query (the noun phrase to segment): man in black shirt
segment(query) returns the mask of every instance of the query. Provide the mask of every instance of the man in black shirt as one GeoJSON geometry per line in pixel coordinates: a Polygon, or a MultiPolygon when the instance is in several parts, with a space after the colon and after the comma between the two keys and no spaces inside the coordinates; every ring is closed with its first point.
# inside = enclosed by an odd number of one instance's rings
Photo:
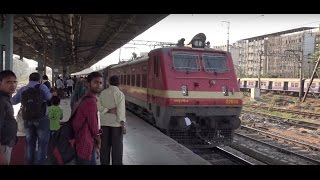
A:
{"type": "Polygon", "coordinates": [[[0,164],[4,164],[9,165],[11,156],[12,147],[15,145],[16,141],[17,127],[17,123],[14,117],[14,112],[12,104],[10,99],[12,95],[15,91],[17,86],[17,81],[16,76],[13,72],[9,70],[5,70],[5,71],[0,72],[0,143],[0,164]]]}
{"type": "MultiPolygon", "coordinates": [[[[51,87],[51,83],[50,83],[47,75],[43,75],[42,78],[43,79],[42,83],[47,86],[51,93],[53,92],[53,89],[51,87]]],[[[47,103],[48,106],[51,106],[51,100],[48,100],[47,103]]]]}
{"type": "Polygon", "coordinates": [[[43,78],[43,84],[44,84],[49,88],[47,89],[51,90],[51,83],[50,83],[47,75],[43,75],[42,80],[43,78]]]}

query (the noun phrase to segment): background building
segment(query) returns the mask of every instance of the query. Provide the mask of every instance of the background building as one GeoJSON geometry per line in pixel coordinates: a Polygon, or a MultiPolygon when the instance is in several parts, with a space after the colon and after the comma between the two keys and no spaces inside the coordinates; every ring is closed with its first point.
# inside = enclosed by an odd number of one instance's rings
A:
{"type": "MultiPolygon", "coordinates": [[[[300,74],[299,72],[301,64],[303,69],[302,74],[303,78],[309,78],[313,70],[314,64],[311,63],[310,58],[314,54],[317,47],[319,47],[320,41],[320,35],[318,28],[310,27],[302,27],[294,29],[288,30],[269,34],[253,37],[240,40],[230,46],[230,51],[233,57],[234,64],[238,77],[257,77],[259,73],[259,64],[261,64],[261,77],[272,77],[295,78],[299,78],[300,74]]],[[[226,45],[222,46],[215,46],[214,49],[226,50],[226,45]]]]}

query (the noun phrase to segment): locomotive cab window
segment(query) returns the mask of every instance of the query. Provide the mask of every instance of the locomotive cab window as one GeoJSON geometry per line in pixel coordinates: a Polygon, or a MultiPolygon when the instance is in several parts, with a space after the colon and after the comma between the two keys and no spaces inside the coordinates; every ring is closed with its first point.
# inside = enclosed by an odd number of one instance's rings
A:
{"type": "Polygon", "coordinates": [[[205,54],[207,55],[203,55],[203,62],[204,70],[207,72],[224,72],[228,70],[226,67],[226,56],[221,54],[205,54]]]}
{"type": "Polygon", "coordinates": [[[198,57],[197,55],[187,54],[173,54],[173,61],[174,69],[178,71],[191,71],[196,72],[194,71],[199,71],[199,66],[197,62],[198,57]]]}

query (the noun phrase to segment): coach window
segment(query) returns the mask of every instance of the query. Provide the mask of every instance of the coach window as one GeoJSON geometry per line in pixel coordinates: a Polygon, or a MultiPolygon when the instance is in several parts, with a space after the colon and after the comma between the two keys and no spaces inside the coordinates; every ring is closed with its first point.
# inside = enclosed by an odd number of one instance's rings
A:
{"type": "Polygon", "coordinates": [[[174,69],[178,71],[190,71],[194,72],[199,71],[199,66],[197,62],[198,57],[197,55],[187,54],[179,53],[175,53],[177,54],[173,54],[173,61],[174,69]]]}
{"type": "Polygon", "coordinates": [[[223,54],[204,54],[202,60],[205,72],[224,72],[228,70],[226,66],[226,56],[223,54]]]}
{"type": "Polygon", "coordinates": [[[127,75],[127,85],[130,85],[130,75],[127,75]]]}
{"type": "Polygon", "coordinates": [[[137,74],[137,75],[136,79],[137,77],[136,82],[136,86],[139,87],[140,87],[141,83],[140,84],[141,78],[141,74],[137,74]]]}
{"type": "Polygon", "coordinates": [[[120,84],[123,84],[123,75],[121,75],[120,78],[120,84]]]}
{"type": "Polygon", "coordinates": [[[275,82],[275,87],[281,87],[281,82],[275,82]]]}
{"type": "Polygon", "coordinates": [[[147,87],[147,74],[142,74],[142,87],[145,88],[147,87]]]}
{"type": "Polygon", "coordinates": [[[137,85],[135,83],[135,74],[132,74],[131,77],[131,85],[133,86],[137,85]]]}
{"type": "Polygon", "coordinates": [[[123,80],[123,85],[126,85],[126,77],[128,76],[124,75],[123,80]]]}

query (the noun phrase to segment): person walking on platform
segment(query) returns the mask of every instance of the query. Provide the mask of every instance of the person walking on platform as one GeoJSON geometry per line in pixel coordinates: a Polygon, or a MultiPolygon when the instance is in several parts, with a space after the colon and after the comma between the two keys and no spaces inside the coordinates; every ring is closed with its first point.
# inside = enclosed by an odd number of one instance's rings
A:
{"type": "Polygon", "coordinates": [[[61,78],[58,76],[58,79],[56,80],[56,84],[58,91],[58,96],[60,99],[64,98],[64,92],[65,86],[61,78]]]}
{"type": "Polygon", "coordinates": [[[75,103],[79,101],[79,100],[86,92],[86,88],[85,83],[86,83],[84,78],[80,78],[77,82],[77,84],[76,84],[73,92],[71,98],[70,102],[71,110],[75,109],[74,108],[75,103]]]}
{"type": "Polygon", "coordinates": [[[74,83],[73,84],[73,91],[75,88],[75,84],[76,86],[77,80],[78,80],[76,76],[74,75],[73,79],[72,79],[74,83]]]}
{"type": "Polygon", "coordinates": [[[51,83],[50,83],[47,75],[43,75],[42,80],[43,80],[42,83],[47,86],[50,91],[51,89],[51,83]]]}
{"type": "MultiPolygon", "coordinates": [[[[51,93],[53,91],[51,85],[51,83],[50,83],[47,75],[43,75],[42,78],[43,82],[42,80],[42,84],[46,85],[50,91],[51,93]]],[[[51,106],[51,100],[49,100],[48,102],[47,100],[47,105],[50,106],[51,106]]]]}
{"type": "Polygon", "coordinates": [[[100,134],[101,134],[100,125],[97,107],[97,99],[96,95],[101,92],[102,86],[102,75],[98,72],[93,72],[88,75],[87,82],[87,92],[79,101],[75,106],[75,112],[71,112],[74,114],[74,118],[72,124],[75,134],[75,145],[77,158],[76,159],[76,163],[79,165],[96,165],[96,153],[99,155],[101,145],[100,134]]]}
{"type": "Polygon", "coordinates": [[[0,165],[9,165],[10,163],[12,147],[15,145],[17,138],[16,140],[17,128],[17,123],[14,117],[14,110],[11,102],[10,99],[12,95],[15,91],[17,86],[17,82],[16,75],[10,70],[0,71],[0,165]]]}
{"type": "Polygon", "coordinates": [[[106,89],[102,91],[98,99],[98,109],[100,113],[102,130],[103,132],[101,139],[101,147],[100,160],[102,165],[110,165],[110,152],[112,157],[112,165],[122,165],[123,149],[123,134],[126,134],[126,129],[125,124],[126,118],[125,111],[126,113],[125,106],[125,98],[124,94],[120,91],[118,87],[119,83],[119,79],[118,76],[112,76],[109,80],[110,86],[106,89]]]}
{"type": "Polygon", "coordinates": [[[73,91],[73,86],[74,82],[70,76],[69,78],[66,82],[67,86],[67,96],[70,97],[73,91]]]}
{"type": "Polygon", "coordinates": [[[57,96],[53,96],[51,100],[52,104],[52,106],[48,107],[48,114],[50,122],[50,126],[51,136],[60,128],[60,120],[64,119],[63,118],[63,111],[59,106],[60,102],[60,98],[57,96]]]}
{"type": "Polygon", "coordinates": [[[15,96],[13,96],[11,100],[13,105],[15,105],[21,102],[22,110],[22,116],[25,121],[26,138],[27,164],[30,165],[42,165],[46,163],[47,151],[49,140],[50,134],[49,125],[49,121],[47,107],[47,102],[51,99],[52,95],[46,85],[40,83],[41,75],[36,72],[29,74],[29,83],[25,86],[19,89],[19,90],[15,96]]]}

